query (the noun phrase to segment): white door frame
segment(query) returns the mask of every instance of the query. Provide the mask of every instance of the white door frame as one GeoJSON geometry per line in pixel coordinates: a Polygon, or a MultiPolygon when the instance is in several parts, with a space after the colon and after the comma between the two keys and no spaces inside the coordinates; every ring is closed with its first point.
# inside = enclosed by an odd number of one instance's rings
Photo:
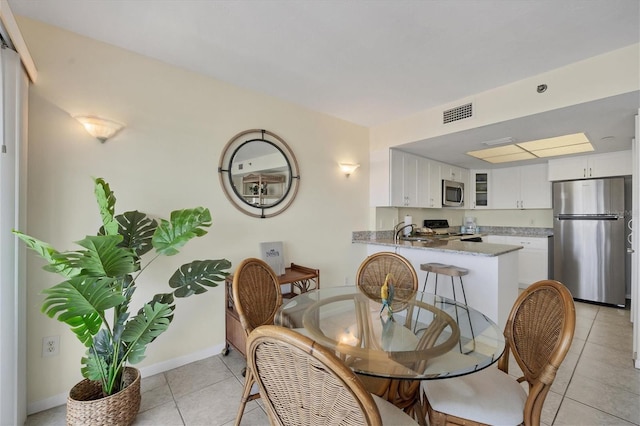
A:
{"type": "Polygon", "coordinates": [[[632,226],[635,227],[636,233],[632,233],[631,274],[631,320],[633,323],[633,357],[635,368],[640,369],[640,358],[638,357],[640,340],[640,310],[638,306],[639,296],[639,282],[638,275],[640,267],[640,244],[638,235],[636,234],[640,229],[640,147],[637,145],[640,144],[640,108],[635,118],[635,138],[632,142],[633,162],[632,191],[632,226]]]}

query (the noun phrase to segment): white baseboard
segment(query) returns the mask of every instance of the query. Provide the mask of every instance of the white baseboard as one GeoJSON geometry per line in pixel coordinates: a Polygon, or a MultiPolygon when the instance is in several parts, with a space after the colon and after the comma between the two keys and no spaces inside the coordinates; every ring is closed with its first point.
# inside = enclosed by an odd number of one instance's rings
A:
{"type": "MultiPolygon", "coordinates": [[[[216,355],[220,354],[225,345],[219,344],[194,353],[140,368],[142,377],[148,377],[197,361],[216,355]]],[[[68,393],[67,392],[27,404],[27,415],[29,415],[42,411],[66,404],[68,393]]]]}

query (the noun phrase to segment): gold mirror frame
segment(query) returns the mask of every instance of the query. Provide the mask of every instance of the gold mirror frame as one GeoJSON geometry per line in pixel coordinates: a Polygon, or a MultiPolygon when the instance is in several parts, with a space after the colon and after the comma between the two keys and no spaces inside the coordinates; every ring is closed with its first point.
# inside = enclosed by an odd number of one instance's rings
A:
{"type": "Polygon", "coordinates": [[[295,156],[285,141],[280,137],[272,132],[261,129],[250,129],[239,133],[230,139],[224,148],[221,155],[218,168],[220,183],[227,198],[241,212],[252,217],[261,218],[267,218],[275,216],[286,210],[292,203],[298,191],[300,178],[299,169],[295,156]]]}

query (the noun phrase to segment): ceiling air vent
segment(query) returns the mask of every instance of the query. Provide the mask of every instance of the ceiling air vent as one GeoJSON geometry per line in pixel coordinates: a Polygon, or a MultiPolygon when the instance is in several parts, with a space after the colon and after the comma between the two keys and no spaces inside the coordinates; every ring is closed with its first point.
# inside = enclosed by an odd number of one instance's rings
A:
{"type": "Polygon", "coordinates": [[[443,111],[443,124],[452,123],[450,122],[458,121],[463,119],[472,117],[473,110],[472,109],[472,102],[467,104],[463,105],[447,110],[443,111]]]}

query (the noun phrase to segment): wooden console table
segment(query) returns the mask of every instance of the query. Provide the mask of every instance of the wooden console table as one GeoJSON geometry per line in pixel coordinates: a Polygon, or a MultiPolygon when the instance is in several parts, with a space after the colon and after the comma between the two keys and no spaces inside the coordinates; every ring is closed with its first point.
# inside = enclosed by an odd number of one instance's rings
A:
{"type": "MultiPolygon", "coordinates": [[[[245,357],[246,336],[234,305],[232,294],[232,289],[233,275],[228,275],[225,280],[225,347],[222,352],[225,357],[228,353],[231,346],[245,357]]],[[[285,268],[285,274],[278,276],[278,280],[281,286],[287,286],[283,292],[283,299],[289,299],[299,294],[320,288],[320,270],[291,263],[290,267],[285,268]]]]}

